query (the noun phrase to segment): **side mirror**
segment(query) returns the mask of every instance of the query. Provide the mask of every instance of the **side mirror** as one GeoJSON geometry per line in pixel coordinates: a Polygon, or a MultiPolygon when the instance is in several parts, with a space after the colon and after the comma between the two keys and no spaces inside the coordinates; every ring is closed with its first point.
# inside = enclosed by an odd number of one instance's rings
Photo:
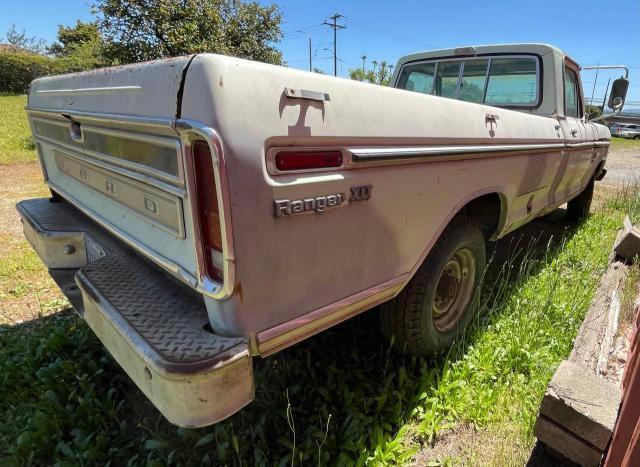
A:
{"type": "Polygon", "coordinates": [[[618,111],[622,110],[628,89],[629,83],[628,79],[622,78],[618,78],[613,82],[608,102],[608,107],[614,111],[618,111]]]}

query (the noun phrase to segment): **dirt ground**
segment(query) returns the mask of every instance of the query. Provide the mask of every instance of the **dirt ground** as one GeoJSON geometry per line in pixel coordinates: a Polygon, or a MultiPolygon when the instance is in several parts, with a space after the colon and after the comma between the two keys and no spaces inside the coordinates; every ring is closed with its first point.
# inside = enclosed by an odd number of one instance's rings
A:
{"type": "Polygon", "coordinates": [[[25,198],[49,196],[49,191],[43,181],[42,174],[38,162],[5,166],[0,166],[0,324],[7,323],[15,324],[37,318],[66,306],[66,300],[56,286],[22,234],[21,222],[15,208],[17,202],[25,198]]]}
{"type": "Polygon", "coordinates": [[[606,163],[607,174],[605,178],[602,182],[606,185],[618,184],[635,180],[640,177],[640,150],[632,148],[617,148],[611,150],[606,163]]]}
{"type": "Polygon", "coordinates": [[[596,184],[594,196],[594,207],[599,207],[610,194],[623,185],[640,179],[640,149],[630,148],[612,148],[608,156],[606,165],[607,173],[604,179],[596,184]]]}

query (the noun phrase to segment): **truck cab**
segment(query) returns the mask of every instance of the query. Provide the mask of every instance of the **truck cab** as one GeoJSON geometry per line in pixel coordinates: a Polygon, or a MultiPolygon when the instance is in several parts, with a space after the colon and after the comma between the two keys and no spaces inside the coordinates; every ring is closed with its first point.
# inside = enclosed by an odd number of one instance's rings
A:
{"type": "Polygon", "coordinates": [[[593,141],[607,141],[612,137],[606,125],[588,122],[579,64],[557,47],[545,44],[507,44],[456,48],[417,53],[403,57],[398,61],[391,83],[396,88],[498,107],[551,118],[556,120],[563,139],[571,147],[585,147],[584,151],[573,151],[567,161],[568,171],[558,193],[558,198],[576,191],[579,182],[587,172],[593,155],[589,148],[593,141]]]}

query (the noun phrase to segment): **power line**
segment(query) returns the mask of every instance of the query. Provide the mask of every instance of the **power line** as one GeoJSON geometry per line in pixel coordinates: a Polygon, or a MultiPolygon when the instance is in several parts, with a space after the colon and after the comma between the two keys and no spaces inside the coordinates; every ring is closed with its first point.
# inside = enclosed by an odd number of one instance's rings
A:
{"type": "Polygon", "coordinates": [[[303,38],[317,34],[325,32],[324,24],[320,24],[313,28],[309,28],[301,29],[293,31],[283,32],[283,36],[284,38],[279,41],[282,42],[286,42],[303,38]]]}
{"type": "MultiPolygon", "coordinates": [[[[305,58],[303,59],[287,60],[287,63],[295,63],[308,62],[308,58],[305,58]]],[[[314,61],[322,61],[331,60],[334,58],[330,56],[327,57],[324,57],[314,58],[314,61]]]]}
{"type": "Polygon", "coordinates": [[[422,41],[411,37],[376,26],[368,24],[352,18],[343,16],[344,20],[348,22],[352,26],[365,31],[377,34],[382,34],[397,40],[412,43],[424,47],[435,49],[439,48],[439,46],[422,41]]]}
{"type": "Polygon", "coordinates": [[[299,28],[295,30],[283,31],[283,35],[290,35],[303,33],[304,34],[311,32],[314,32],[320,30],[324,28],[324,23],[319,23],[321,24],[317,24],[305,27],[299,28]]]}

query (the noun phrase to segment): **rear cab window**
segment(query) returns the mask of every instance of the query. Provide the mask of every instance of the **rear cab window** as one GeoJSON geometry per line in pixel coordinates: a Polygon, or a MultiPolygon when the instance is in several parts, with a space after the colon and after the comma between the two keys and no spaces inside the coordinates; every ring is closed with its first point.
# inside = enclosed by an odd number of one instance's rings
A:
{"type": "Polygon", "coordinates": [[[564,72],[564,95],[565,117],[573,117],[580,118],[582,113],[580,102],[581,102],[580,95],[580,88],[576,72],[565,65],[564,72]]]}
{"type": "Polygon", "coordinates": [[[539,106],[540,94],[540,62],[536,56],[490,56],[459,59],[437,59],[406,64],[402,68],[396,86],[397,88],[472,102],[504,107],[518,107],[533,108],[539,106]]]}

